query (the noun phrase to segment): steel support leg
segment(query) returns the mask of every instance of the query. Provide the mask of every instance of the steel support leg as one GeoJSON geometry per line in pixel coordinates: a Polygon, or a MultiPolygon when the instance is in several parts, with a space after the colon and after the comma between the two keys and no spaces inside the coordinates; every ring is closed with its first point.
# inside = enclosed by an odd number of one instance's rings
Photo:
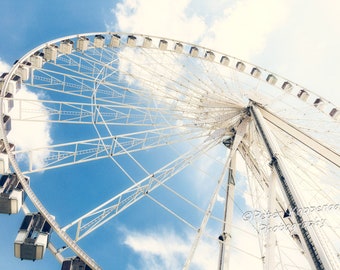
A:
{"type": "Polygon", "coordinates": [[[252,104],[249,108],[251,114],[256,124],[259,133],[263,140],[269,154],[272,160],[271,165],[278,176],[279,182],[284,193],[287,201],[293,211],[292,215],[296,222],[304,249],[305,250],[312,267],[317,270],[327,270],[332,269],[318,241],[309,231],[310,228],[304,227],[304,221],[302,216],[298,213],[298,209],[302,207],[300,200],[294,189],[287,169],[279,148],[274,138],[266,124],[256,104],[252,104]]]}
{"type": "Polygon", "coordinates": [[[236,153],[231,157],[228,178],[228,182],[227,186],[224,213],[224,222],[222,228],[222,233],[219,237],[220,243],[220,252],[219,259],[218,270],[229,270],[230,249],[231,235],[231,230],[233,211],[234,204],[235,182],[235,173],[236,157],[236,153]]]}

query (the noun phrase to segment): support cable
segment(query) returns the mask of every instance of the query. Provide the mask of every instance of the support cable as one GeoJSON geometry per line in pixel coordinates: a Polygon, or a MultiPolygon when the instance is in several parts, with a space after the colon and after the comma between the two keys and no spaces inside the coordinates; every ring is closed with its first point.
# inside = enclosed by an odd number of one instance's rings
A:
{"type": "Polygon", "coordinates": [[[328,263],[325,256],[319,256],[324,255],[321,250],[318,249],[314,239],[304,224],[303,217],[297,212],[300,207],[296,196],[290,186],[290,180],[286,170],[285,170],[283,161],[279,154],[279,148],[275,145],[272,137],[269,131],[266,127],[262,116],[259,109],[256,106],[256,104],[252,104],[249,109],[256,123],[259,132],[265,144],[271,159],[270,165],[274,168],[279,178],[279,181],[284,192],[287,198],[288,202],[290,206],[293,211],[295,219],[296,219],[300,234],[302,235],[303,241],[312,262],[316,270],[322,270],[331,269],[328,265],[328,263]]]}

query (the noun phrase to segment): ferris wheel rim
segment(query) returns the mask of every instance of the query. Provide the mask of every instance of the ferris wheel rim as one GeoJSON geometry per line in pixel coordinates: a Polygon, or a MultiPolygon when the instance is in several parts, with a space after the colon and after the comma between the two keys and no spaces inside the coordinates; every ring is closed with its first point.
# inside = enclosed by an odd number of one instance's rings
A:
{"type": "MultiPolygon", "coordinates": [[[[142,38],[155,38],[161,40],[169,41],[195,47],[206,52],[211,52],[216,53],[219,55],[226,56],[251,66],[251,67],[259,69],[261,71],[265,71],[268,75],[272,75],[279,78],[284,82],[287,82],[319,98],[326,103],[331,105],[334,109],[338,109],[337,105],[311,90],[308,89],[301,85],[290,80],[289,79],[269,70],[257,65],[242,59],[217,50],[211,49],[207,47],[198,45],[194,43],[186,42],[181,40],[158,36],[138,33],[128,32],[122,32],[104,31],[102,32],[90,32],[65,36],[51,40],[41,44],[28,52],[22,57],[12,66],[10,72],[9,70],[8,77],[14,76],[15,71],[22,62],[28,59],[28,57],[47,46],[53,45],[62,41],[75,38],[100,35],[111,35],[134,36],[138,36],[142,38]]],[[[4,89],[7,85],[7,78],[3,87],[4,89]]],[[[332,118],[340,122],[340,117],[338,118],[332,118]]],[[[235,70],[241,73],[242,71],[235,68],[235,70]]],[[[2,97],[4,93],[0,93],[0,97],[2,97]]],[[[325,113],[329,116],[330,111],[327,113],[323,111],[325,113]]],[[[307,103],[304,99],[303,101],[307,103]]]]}

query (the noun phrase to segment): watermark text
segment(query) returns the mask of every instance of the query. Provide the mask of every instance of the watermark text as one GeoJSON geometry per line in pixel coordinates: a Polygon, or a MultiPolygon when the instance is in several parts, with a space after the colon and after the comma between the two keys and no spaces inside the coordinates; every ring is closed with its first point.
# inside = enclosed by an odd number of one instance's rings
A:
{"type": "Polygon", "coordinates": [[[318,212],[327,211],[331,211],[340,210],[340,204],[338,203],[336,204],[327,204],[316,206],[309,206],[305,207],[297,208],[296,207],[290,210],[288,208],[286,212],[282,211],[274,211],[276,212],[265,211],[255,210],[251,211],[247,211],[243,213],[242,218],[245,221],[249,221],[261,219],[265,219],[283,217],[287,217],[291,215],[293,213],[295,213],[300,216],[318,212]]]}

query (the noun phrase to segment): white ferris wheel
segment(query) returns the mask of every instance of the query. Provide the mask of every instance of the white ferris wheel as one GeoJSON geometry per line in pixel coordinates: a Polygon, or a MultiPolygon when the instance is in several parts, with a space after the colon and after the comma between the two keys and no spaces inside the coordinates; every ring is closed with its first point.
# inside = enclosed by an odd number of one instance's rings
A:
{"type": "Polygon", "coordinates": [[[14,242],[14,256],[26,260],[40,260],[48,248],[64,269],[102,269],[101,245],[113,243],[125,250],[116,227],[123,225],[128,229],[148,229],[165,228],[190,241],[190,245],[180,254],[182,269],[200,269],[197,254],[202,246],[212,246],[216,264],[211,269],[244,269],[242,263],[251,261],[255,269],[340,269],[340,220],[339,216],[340,142],[340,110],[335,105],[301,86],[255,65],[228,55],[195,45],[169,39],[138,34],[114,33],[109,32],[74,35],[50,41],[29,52],[14,64],[9,73],[1,75],[1,151],[0,212],[7,214],[24,213],[24,218],[14,242]],[[47,144],[34,147],[18,146],[15,140],[20,124],[32,129],[36,123],[44,125],[51,137],[47,144]]]}

